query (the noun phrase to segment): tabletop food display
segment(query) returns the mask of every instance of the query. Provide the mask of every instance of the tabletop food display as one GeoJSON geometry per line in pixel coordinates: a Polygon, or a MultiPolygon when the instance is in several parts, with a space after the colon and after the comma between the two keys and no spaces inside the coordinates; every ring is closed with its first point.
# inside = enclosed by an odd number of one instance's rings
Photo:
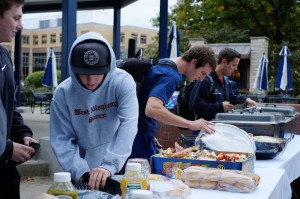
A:
{"type": "MultiPolygon", "coordinates": [[[[299,141],[297,136],[293,141],[295,130],[295,119],[299,114],[289,107],[266,106],[260,109],[229,113],[217,114],[213,127],[216,131],[211,136],[201,132],[191,140],[185,140],[184,136],[180,138],[181,143],[175,142],[173,147],[168,148],[159,153],[152,156],[150,162],[144,159],[131,159],[127,162],[125,175],[121,176],[115,175],[110,180],[114,181],[114,186],[107,185],[108,189],[96,191],[88,190],[88,179],[85,183],[85,187],[75,184],[76,198],[89,199],[93,198],[122,199],[167,199],[174,198],[179,199],[199,198],[203,196],[213,198],[240,198],[283,199],[291,198],[290,175],[286,170],[284,162],[276,168],[263,163],[264,161],[272,163],[280,159],[290,143],[299,141]],[[258,160],[260,167],[256,166],[258,160]]],[[[58,190],[50,188],[48,193],[55,195],[58,190]]],[[[295,152],[291,159],[300,157],[295,152]]]]}

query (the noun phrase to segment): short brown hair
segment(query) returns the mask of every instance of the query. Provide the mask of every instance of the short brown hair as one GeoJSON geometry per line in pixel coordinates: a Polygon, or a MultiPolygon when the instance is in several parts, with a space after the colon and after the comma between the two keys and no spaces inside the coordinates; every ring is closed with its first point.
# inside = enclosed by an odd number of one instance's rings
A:
{"type": "Polygon", "coordinates": [[[216,69],[216,57],[213,49],[207,45],[200,45],[192,47],[191,48],[182,54],[181,58],[186,61],[189,62],[193,60],[194,59],[198,60],[197,61],[195,68],[199,68],[204,66],[207,63],[209,63],[214,71],[215,67],[216,69]]]}
{"type": "Polygon", "coordinates": [[[3,17],[4,13],[5,12],[10,9],[13,5],[24,5],[25,1],[26,0],[0,0],[0,17],[3,17]]]}
{"type": "Polygon", "coordinates": [[[226,60],[228,63],[232,61],[235,58],[241,58],[241,54],[235,50],[227,47],[223,49],[219,52],[218,59],[218,64],[220,64],[224,58],[225,60],[226,58],[226,60]]]}

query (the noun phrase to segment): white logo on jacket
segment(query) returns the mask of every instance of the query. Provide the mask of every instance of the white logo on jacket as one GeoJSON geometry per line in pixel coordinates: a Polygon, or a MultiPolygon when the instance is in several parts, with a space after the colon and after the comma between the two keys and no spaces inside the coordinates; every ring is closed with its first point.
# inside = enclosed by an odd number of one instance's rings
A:
{"type": "Polygon", "coordinates": [[[1,68],[2,70],[2,71],[6,68],[6,64],[3,64],[5,65],[1,68]]]}

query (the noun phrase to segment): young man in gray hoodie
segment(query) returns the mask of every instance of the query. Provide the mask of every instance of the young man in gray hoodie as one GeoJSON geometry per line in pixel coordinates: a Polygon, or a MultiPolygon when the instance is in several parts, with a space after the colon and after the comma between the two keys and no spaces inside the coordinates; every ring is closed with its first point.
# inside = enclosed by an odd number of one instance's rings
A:
{"type": "Polygon", "coordinates": [[[136,95],[136,85],[131,75],[120,69],[116,68],[116,59],[113,51],[106,39],[99,34],[94,32],[90,32],[80,36],[73,44],[69,56],[69,61],[70,77],[61,83],[55,90],[51,105],[50,116],[50,137],[51,145],[59,162],[65,171],[70,172],[73,180],[76,181],[89,174],[89,185],[90,189],[99,189],[99,187],[104,187],[107,178],[111,176],[120,170],[131,153],[133,141],[137,133],[138,111],[138,103],[136,95]]]}

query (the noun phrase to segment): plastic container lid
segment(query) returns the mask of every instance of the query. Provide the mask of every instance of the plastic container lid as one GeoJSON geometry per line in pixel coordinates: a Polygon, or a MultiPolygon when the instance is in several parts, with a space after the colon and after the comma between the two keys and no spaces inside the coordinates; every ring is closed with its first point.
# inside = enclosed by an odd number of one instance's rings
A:
{"type": "Polygon", "coordinates": [[[152,191],[146,190],[133,190],[132,193],[132,199],[153,199],[153,195],[152,191]]]}
{"type": "Polygon", "coordinates": [[[71,174],[68,172],[57,172],[55,173],[54,174],[54,182],[70,182],[71,180],[71,174]]]}
{"type": "Polygon", "coordinates": [[[255,143],[253,139],[248,133],[241,129],[233,125],[220,123],[215,123],[212,127],[216,130],[214,134],[208,135],[201,138],[203,143],[210,149],[213,150],[220,151],[233,152],[237,152],[254,153],[256,150],[255,143]]]}
{"type": "Polygon", "coordinates": [[[127,163],[126,168],[127,170],[136,171],[140,171],[141,169],[141,164],[139,163],[127,163]]]}

